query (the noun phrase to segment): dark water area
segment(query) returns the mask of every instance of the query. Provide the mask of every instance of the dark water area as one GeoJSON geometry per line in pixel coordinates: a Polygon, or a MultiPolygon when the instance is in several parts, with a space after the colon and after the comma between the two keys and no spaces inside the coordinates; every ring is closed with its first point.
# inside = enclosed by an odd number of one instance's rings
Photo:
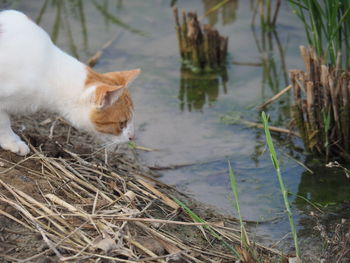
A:
{"type": "MultiPolygon", "coordinates": [[[[299,45],[307,45],[303,27],[284,0],[277,21],[276,31],[263,33],[259,24],[259,16],[255,20],[255,27],[252,27],[254,1],[233,0],[205,17],[205,12],[222,1],[216,0],[176,0],[179,10],[196,10],[202,23],[208,23],[216,27],[222,35],[229,36],[229,58],[226,71],[216,74],[196,75],[182,69],[174,25],[174,20],[170,0],[130,0],[126,1],[68,0],[64,1],[44,0],[17,0],[13,1],[0,1],[2,8],[14,8],[24,12],[48,31],[56,45],[84,62],[109,40],[114,39],[112,45],[107,48],[95,68],[100,72],[142,68],[142,74],[130,88],[136,107],[136,144],[157,150],[139,153],[142,161],[149,166],[156,167],[180,166],[176,169],[161,170],[161,180],[201,201],[213,206],[219,211],[236,217],[236,212],[233,207],[227,165],[229,159],[237,178],[241,210],[244,219],[259,222],[252,228],[256,239],[270,245],[277,243],[277,247],[289,253],[292,243],[289,225],[277,179],[265,142],[265,136],[262,130],[251,128],[236,122],[237,118],[260,123],[260,112],[255,108],[288,85],[288,69],[304,69],[299,53],[299,45]]],[[[296,138],[288,138],[284,135],[275,135],[274,140],[282,168],[282,174],[289,192],[293,213],[304,254],[311,254],[316,258],[321,253],[322,245],[314,229],[315,220],[311,213],[319,213],[314,206],[320,207],[325,212],[321,215],[330,225],[350,216],[350,181],[342,169],[325,167],[326,162],[313,157],[304,152],[302,142],[296,138]]],[[[271,125],[286,127],[290,120],[290,94],[285,96],[268,108],[268,112],[271,116],[271,125]]]]}

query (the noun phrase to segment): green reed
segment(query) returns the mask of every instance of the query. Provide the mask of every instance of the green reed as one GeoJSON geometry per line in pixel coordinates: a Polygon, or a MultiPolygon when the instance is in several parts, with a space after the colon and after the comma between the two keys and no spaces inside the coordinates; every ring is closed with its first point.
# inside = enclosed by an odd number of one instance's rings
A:
{"type": "Polygon", "coordinates": [[[260,17],[260,24],[262,31],[271,31],[275,30],[275,28],[281,4],[281,0],[276,0],[275,2],[275,6],[273,7],[271,0],[257,0],[253,5],[253,12],[252,25],[254,25],[256,16],[259,15],[260,17]]]}
{"type": "Polygon", "coordinates": [[[249,248],[250,244],[246,229],[245,228],[242,217],[240,209],[240,205],[238,195],[237,185],[236,182],[235,175],[233,172],[230,162],[228,160],[229,174],[232,192],[234,196],[234,205],[239,217],[240,226],[241,234],[241,243],[243,247],[248,248],[249,248]]]}
{"type": "Polygon", "coordinates": [[[308,43],[315,48],[317,54],[322,57],[325,64],[330,64],[333,66],[339,66],[349,70],[350,63],[349,58],[350,60],[350,4],[348,0],[289,0],[294,12],[300,19],[304,26],[308,43]],[[338,55],[342,53],[342,58],[338,55]]]}
{"type": "Polygon", "coordinates": [[[330,110],[326,110],[322,112],[322,117],[324,129],[324,135],[325,139],[324,143],[324,147],[326,151],[326,158],[328,162],[330,146],[329,139],[328,135],[330,130],[331,119],[330,110]]]}
{"type": "Polygon", "coordinates": [[[236,249],[227,243],[220,234],[209,225],[205,224],[207,222],[204,220],[194,212],[185,204],[173,196],[171,196],[174,201],[183,209],[194,222],[199,223],[203,223],[203,228],[207,230],[213,237],[222,242],[222,244],[236,256],[239,258],[240,258],[240,256],[236,249]]]}
{"type": "Polygon", "coordinates": [[[297,259],[300,259],[300,251],[295,227],[292,213],[288,199],[288,192],[284,185],[279,163],[275,149],[273,143],[269,129],[268,120],[268,118],[264,111],[263,113],[262,111],[262,118],[267,144],[270,152],[270,156],[273,164],[276,171],[284,201],[284,203],[287,213],[289,219],[290,227],[293,239],[296,252],[297,259]]]}

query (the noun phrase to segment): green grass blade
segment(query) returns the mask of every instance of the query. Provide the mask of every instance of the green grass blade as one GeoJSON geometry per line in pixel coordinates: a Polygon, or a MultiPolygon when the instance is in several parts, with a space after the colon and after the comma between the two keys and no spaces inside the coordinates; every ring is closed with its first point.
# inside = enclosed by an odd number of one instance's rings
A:
{"type": "MultiPolygon", "coordinates": [[[[174,201],[189,215],[194,222],[201,223],[206,223],[206,221],[201,218],[189,208],[182,202],[175,197],[173,196],[171,196],[174,201]]],[[[240,258],[240,256],[238,252],[224,240],[223,239],[212,227],[208,225],[204,225],[203,227],[209,231],[212,236],[213,236],[220,241],[238,258],[240,258]]]]}
{"type": "Polygon", "coordinates": [[[263,113],[262,111],[262,118],[267,144],[269,149],[272,162],[275,168],[276,172],[280,185],[280,187],[284,201],[285,206],[287,213],[294,242],[296,252],[296,256],[300,259],[300,251],[298,242],[297,235],[293,219],[291,210],[288,199],[288,192],[285,187],[281,173],[279,164],[276,152],[273,144],[271,135],[269,129],[268,122],[268,118],[264,111],[263,113]]]}
{"type": "Polygon", "coordinates": [[[204,15],[204,16],[208,16],[210,14],[216,11],[222,7],[230,1],[232,0],[222,0],[222,1],[216,4],[207,11],[204,15]]]}
{"type": "Polygon", "coordinates": [[[309,200],[305,197],[291,192],[288,192],[288,194],[292,195],[300,199],[301,199],[312,206],[317,210],[322,213],[324,213],[320,208],[320,207],[322,208],[324,207],[320,204],[315,202],[313,202],[309,200]]]}
{"type": "Polygon", "coordinates": [[[266,112],[262,112],[262,116],[264,128],[265,133],[268,146],[268,147],[270,151],[270,156],[275,169],[279,169],[279,164],[273,143],[271,137],[268,125],[268,119],[265,113],[266,112]]]}
{"type": "Polygon", "coordinates": [[[242,246],[246,248],[250,246],[250,243],[248,235],[244,225],[240,209],[240,205],[238,195],[237,185],[236,183],[235,174],[234,174],[231,166],[230,161],[228,161],[229,173],[230,180],[231,186],[232,191],[234,196],[234,201],[235,207],[237,211],[239,217],[241,233],[241,242],[242,246]]]}
{"type": "Polygon", "coordinates": [[[295,6],[295,7],[292,8],[295,8],[296,7],[296,6],[305,10],[307,10],[307,7],[301,4],[299,1],[289,0],[290,3],[295,6]]]}
{"type": "Polygon", "coordinates": [[[297,15],[304,26],[307,39],[309,44],[315,48],[317,54],[323,59],[325,64],[329,64],[334,67],[336,66],[338,54],[342,52],[342,56],[339,61],[342,68],[348,69],[350,65],[350,43],[349,39],[350,35],[350,5],[348,0],[324,0],[320,1],[316,0],[289,0],[289,4],[292,6],[293,12],[297,15]]]}

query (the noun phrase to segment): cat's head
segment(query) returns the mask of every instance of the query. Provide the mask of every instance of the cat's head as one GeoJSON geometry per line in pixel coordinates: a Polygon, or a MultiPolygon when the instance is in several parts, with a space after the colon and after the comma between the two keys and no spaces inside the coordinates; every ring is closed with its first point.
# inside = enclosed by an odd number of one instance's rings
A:
{"type": "Polygon", "coordinates": [[[129,84],[139,75],[140,71],[139,69],[125,71],[104,73],[105,74],[98,73],[87,67],[88,74],[85,83],[85,88],[90,96],[89,96],[92,107],[90,108],[89,119],[95,132],[99,134],[102,139],[107,140],[114,144],[123,143],[133,139],[134,137],[134,128],[133,124],[134,110],[133,103],[128,90],[129,84]]]}

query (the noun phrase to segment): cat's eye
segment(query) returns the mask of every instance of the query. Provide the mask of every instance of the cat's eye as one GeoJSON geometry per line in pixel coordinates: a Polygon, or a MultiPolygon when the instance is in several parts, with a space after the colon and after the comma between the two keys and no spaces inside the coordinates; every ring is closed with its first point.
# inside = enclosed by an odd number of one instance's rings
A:
{"type": "Polygon", "coordinates": [[[127,126],[127,121],[124,121],[120,122],[120,128],[123,129],[127,126]]]}

